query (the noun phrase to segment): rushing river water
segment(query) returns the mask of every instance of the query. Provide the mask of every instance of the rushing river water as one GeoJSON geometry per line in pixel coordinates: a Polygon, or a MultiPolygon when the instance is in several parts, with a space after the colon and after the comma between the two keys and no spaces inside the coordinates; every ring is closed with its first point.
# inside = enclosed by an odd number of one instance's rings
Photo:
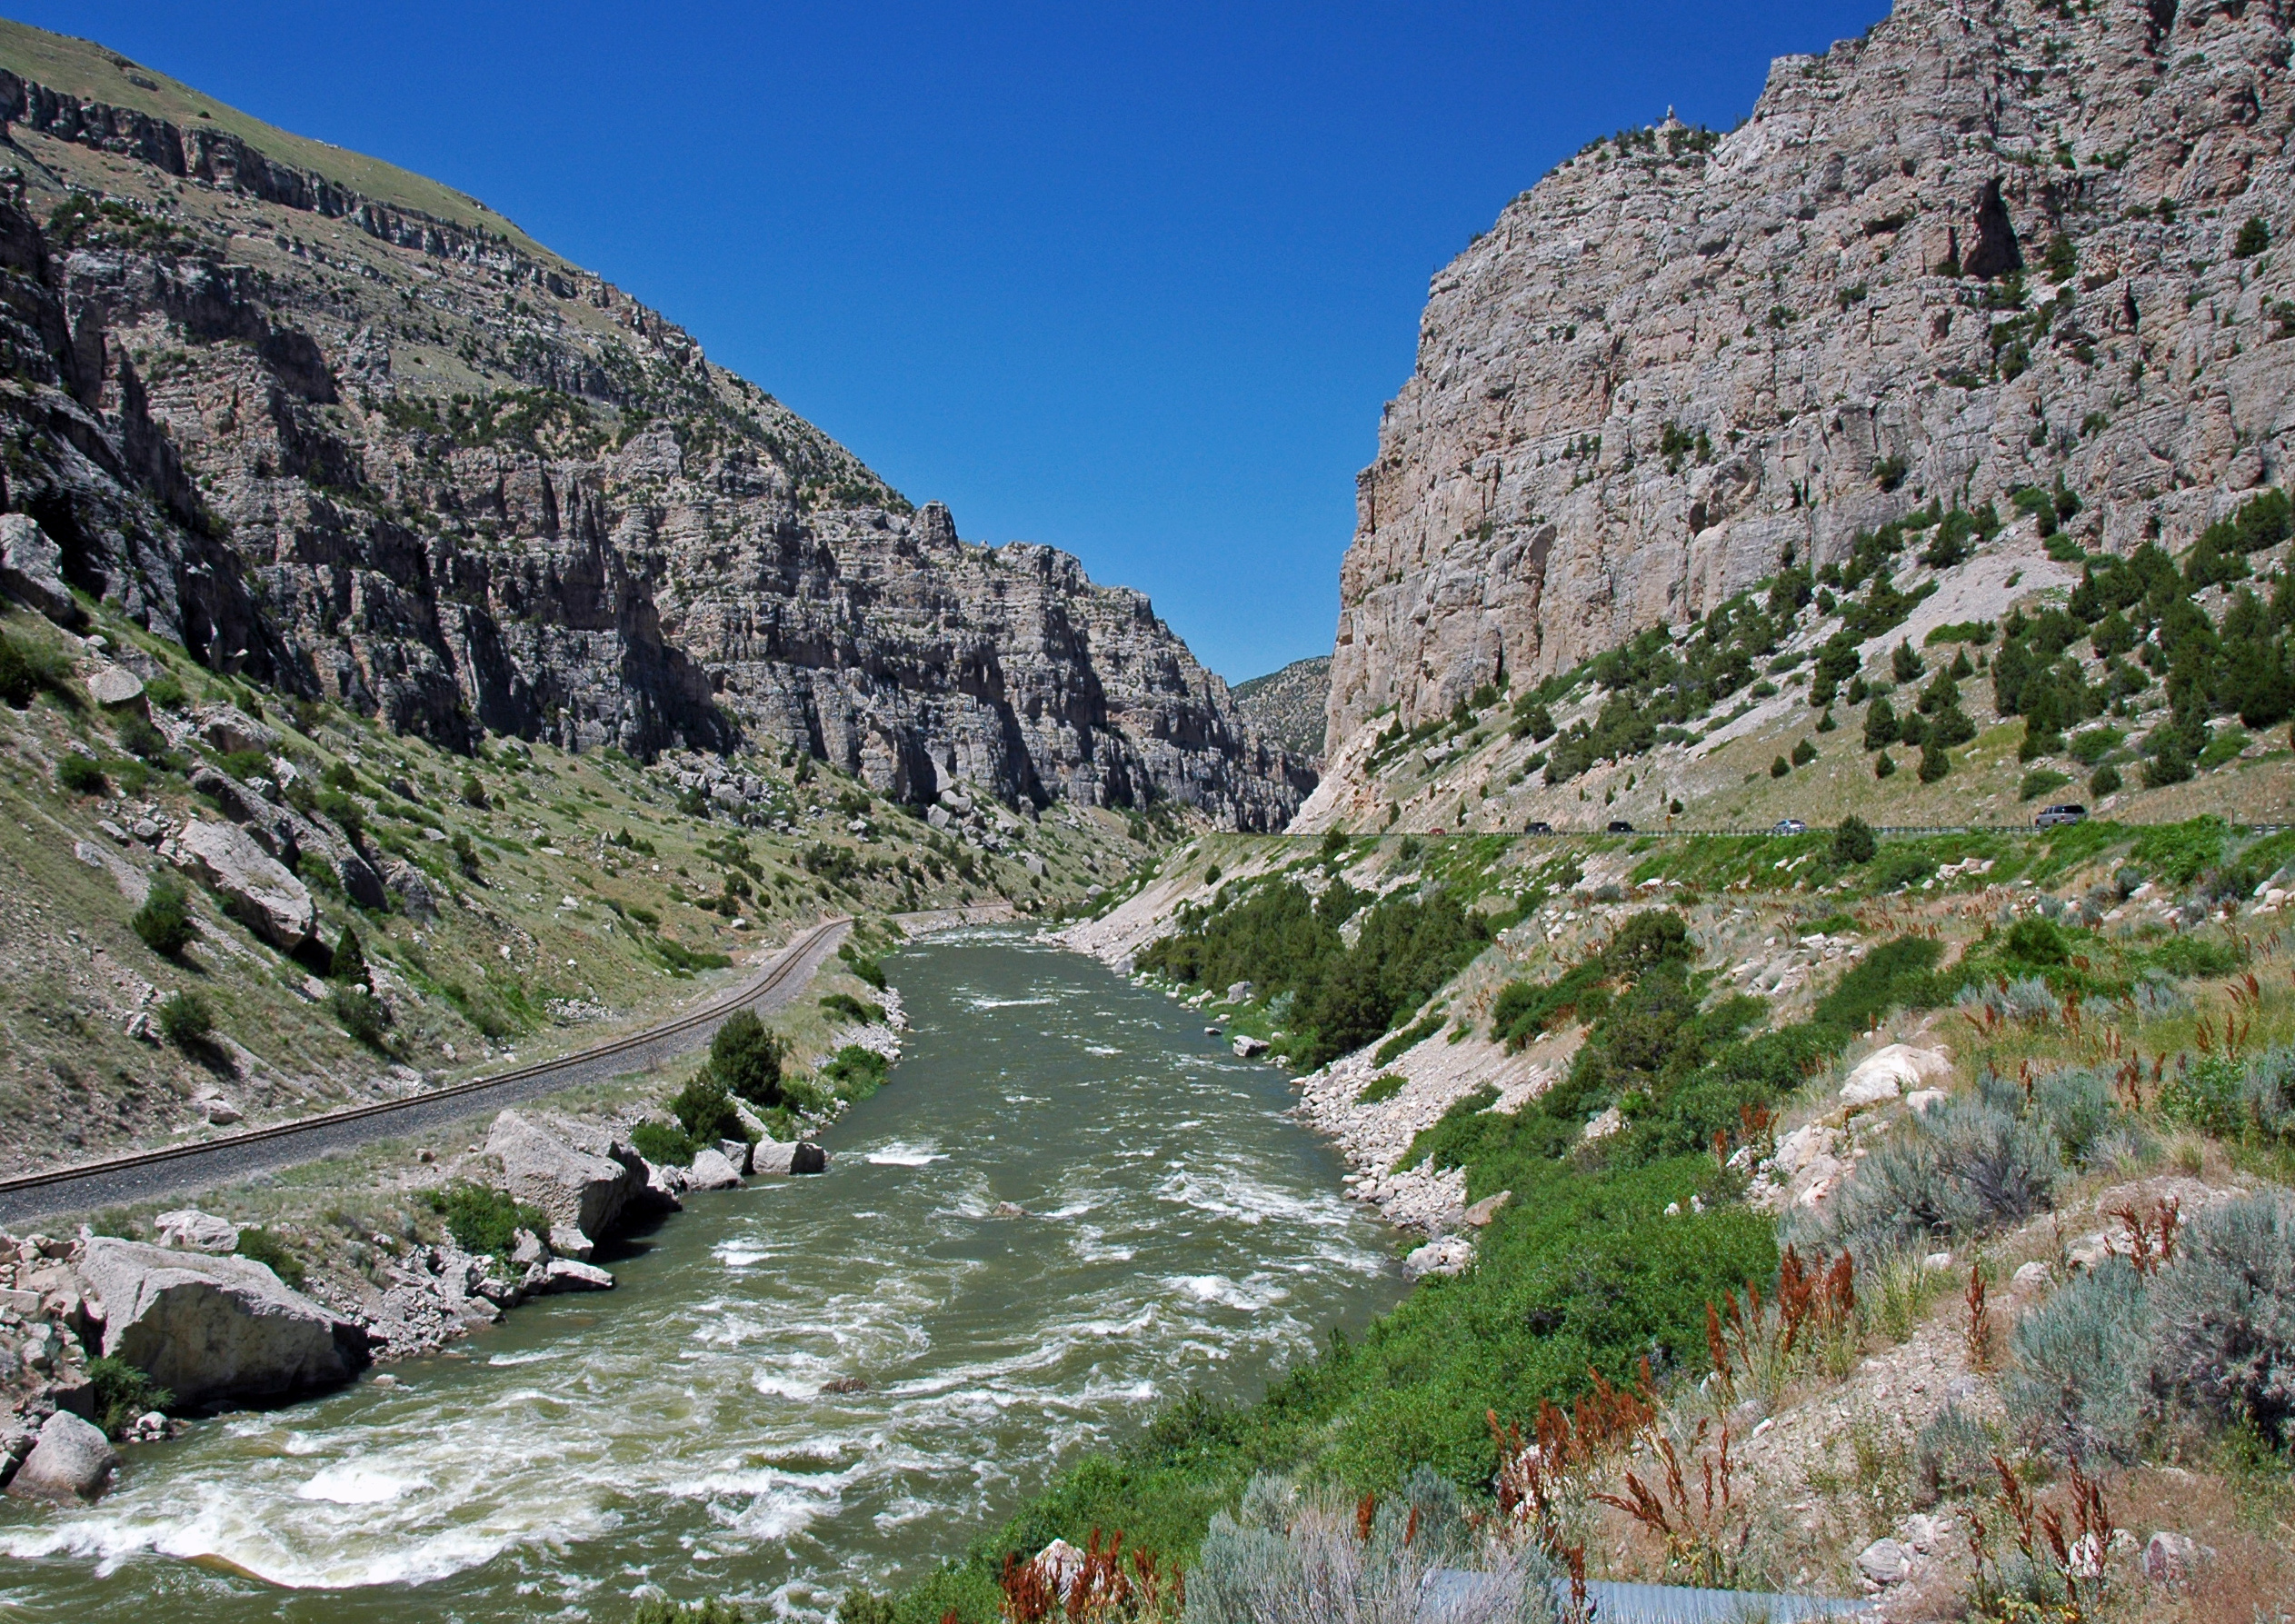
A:
{"type": "Polygon", "coordinates": [[[1123,1437],[1184,1389],[1246,1396],[1336,1324],[1357,1328],[1400,1290],[1387,1235],[1340,1196],[1336,1156],[1285,1115],[1292,1091],[1274,1070],[1233,1060],[1189,1012],[1084,961],[1005,932],[971,932],[913,947],[893,963],[915,1025],[889,1084],[835,1126],[826,1175],[693,1197],[655,1232],[603,1254],[620,1282],[611,1296],[549,1299],[435,1357],[310,1403],[200,1422],[185,1440],[129,1449],[120,1488],[93,1509],[0,1510],[0,1609],[12,1619],[372,1620],[624,1618],[631,1592],[650,1579],[679,1599],[727,1595],[763,1609],[818,1614],[856,1579],[885,1586],[963,1548],[1083,1449],[1123,1437]],[[823,1392],[849,1377],[866,1390],[823,1392]]]}

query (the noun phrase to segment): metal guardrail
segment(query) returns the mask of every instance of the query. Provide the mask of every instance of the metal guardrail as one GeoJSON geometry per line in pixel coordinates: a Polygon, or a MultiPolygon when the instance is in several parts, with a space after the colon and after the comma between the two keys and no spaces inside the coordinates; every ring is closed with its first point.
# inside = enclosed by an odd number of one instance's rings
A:
{"type": "Polygon", "coordinates": [[[615,1073],[616,1061],[649,1061],[678,1051],[677,1041],[714,1027],[729,1015],[773,993],[801,971],[808,974],[820,949],[851,927],[851,919],[840,915],[800,933],[753,979],[686,1014],[604,1044],[516,1069],[392,1100],[311,1115],[208,1140],[188,1141],[89,1162],[0,1179],[0,1222],[156,1191],[156,1186],[184,1182],[151,1175],[177,1164],[204,1159],[225,1170],[222,1176],[302,1161],[288,1143],[295,1139],[312,1139],[311,1155],[323,1153],[319,1141],[342,1130],[403,1117],[413,1126],[464,1116],[491,1099],[519,1100],[615,1073]],[[82,1202],[76,1191],[110,1191],[82,1202]],[[130,1184],[155,1187],[141,1192],[122,1188],[130,1184]]]}
{"type": "MultiPolygon", "coordinates": [[[[1433,832],[1386,831],[1342,835],[1346,842],[1416,840],[1422,844],[1435,841],[1457,842],[1491,839],[1664,838],[1798,838],[1771,827],[1651,827],[1613,832],[1603,829],[1558,828],[1542,831],[1484,830],[1433,832]]],[[[2011,824],[1871,825],[1874,835],[1913,837],[1965,834],[2037,834],[2050,832],[2029,822],[2011,824]]],[[[2228,824],[2232,833],[2267,835],[2295,830],[2295,822],[2258,822],[2228,824]]],[[[1278,832],[1247,838],[1322,842],[1327,834],[1278,832]]],[[[2175,826],[2171,824],[2120,822],[2098,818],[2082,822],[2111,822],[2115,828],[2130,831],[2175,826]]],[[[1802,834],[1831,833],[1832,826],[1809,824],[1802,834]]]]}
{"type": "MultiPolygon", "coordinates": [[[[1868,1600],[1592,1580],[1584,1585],[1592,1624],[1804,1624],[1807,1620],[1861,1618],[1876,1612],[1876,1603],[1868,1600]]],[[[1427,1575],[1421,1591],[1420,1618],[1427,1624],[1438,1624],[1492,1584],[1492,1576],[1465,1570],[1438,1569],[1427,1575]]],[[[1555,1582],[1556,1603],[1563,1617],[1571,1599],[1566,1582],[1555,1582]]]]}

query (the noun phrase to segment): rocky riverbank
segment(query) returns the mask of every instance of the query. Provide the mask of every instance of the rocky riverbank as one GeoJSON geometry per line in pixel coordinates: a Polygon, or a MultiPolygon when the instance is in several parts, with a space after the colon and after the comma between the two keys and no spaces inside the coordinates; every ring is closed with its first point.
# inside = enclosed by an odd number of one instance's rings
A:
{"type": "MultiPolygon", "coordinates": [[[[188,1206],[139,1220],[109,1213],[98,1221],[133,1233],[107,1234],[83,1223],[73,1237],[0,1234],[0,1488],[23,1499],[94,1499],[106,1489],[119,1463],[111,1438],[155,1441],[183,1429],[157,1407],[204,1413],[334,1387],[374,1366],[434,1352],[539,1296],[613,1289],[614,1274],[596,1260],[600,1244],[675,1214],[690,1192],[823,1171],[829,1156],[809,1138],[773,1139],[755,1114],[739,1107],[744,1135],[702,1147],[686,1164],[649,1161],[630,1142],[640,1123],[669,1121],[664,1108],[621,1098],[500,1111],[479,1141],[454,1154],[411,1145],[389,1151],[383,1175],[401,1195],[398,1230],[346,1223],[353,1202],[330,1211],[333,1240],[316,1259],[287,1247],[272,1230],[188,1206]]],[[[907,1022],[897,990],[878,991],[880,1019],[838,1032],[843,1043],[896,1061],[907,1022]]],[[[849,1101],[834,1095],[799,1119],[804,1133],[833,1121],[849,1101]]]]}

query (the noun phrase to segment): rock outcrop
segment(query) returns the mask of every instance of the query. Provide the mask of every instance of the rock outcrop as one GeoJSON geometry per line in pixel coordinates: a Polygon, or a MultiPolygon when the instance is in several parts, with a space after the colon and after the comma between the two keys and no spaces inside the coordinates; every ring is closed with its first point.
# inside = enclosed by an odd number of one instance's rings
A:
{"type": "Polygon", "coordinates": [[[540,1209],[550,1222],[549,1246],[560,1254],[585,1260],[595,1242],[604,1237],[649,1181],[645,1165],[634,1151],[616,1140],[594,1150],[571,1142],[571,1138],[507,1109],[498,1115],[485,1141],[485,1152],[502,1166],[502,1187],[516,1200],[540,1209]]]}
{"type": "Polygon", "coordinates": [[[230,911],[247,926],[285,952],[293,953],[312,941],[316,926],[316,905],[304,884],[237,825],[194,818],[175,837],[173,858],[177,866],[205,881],[222,896],[230,911]]]}
{"type": "Polygon", "coordinates": [[[1375,715],[1415,725],[1503,678],[1562,671],[1647,627],[1698,618],[1791,559],[1823,564],[1844,558],[1855,534],[1937,501],[1974,509],[2025,486],[2074,493],[2083,545],[2125,552],[2154,533],[2179,546],[2288,464],[2295,261],[2276,244],[2295,231],[2295,85],[2289,73],[2287,4],[2119,5],[2070,11],[2030,1],[1901,0],[1891,17],[1821,55],[1780,58],[1749,120],[1725,136],[1667,122],[1590,145],[1509,204],[1491,229],[1432,279],[1413,375],[1383,415],[1377,459],[1358,479],[1358,528],[1344,563],[1328,715],[1329,760],[1375,715]]]}
{"type": "Polygon", "coordinates": [[[746,746],[823,758],[918,806],[961,780],[1011,802],[1186,802],[1231,825],[1278,827],[1313,784],[1308,769],[1245,725],[1227,692],[1134,592],[1093,584],[1074,558],[1042,546],[964,543],[944,506],[914,507],[849,453],[753,385],[711,364],[687,333],[439,186],[362,161],[362,184],[390,179],[390,200],[354,184],[326,149],[274,132],[304,163],[173,120],[108,53],[12,25],[0,29],[0,109],[25,159],[0,188],[0,266],[16,274],[0,308],[0,345],[26,390],[0,404],[0,422],[35,450],[8,471],[5,505],[35,517],[56,545],[49,582],[94,593],[213,665],[302,696],[324,696],[457,749],[489,732],[636,752],[746,746]]]}
{"type": "Polygon", "coordinates": [[[285,1286],[269,1268],[246,1258],[211,1255],[97,1236],[85,1242],[75,1267],[104,1307],[102,1353],[134,1364],[185,1405],[215,1399],[266,1397],[331,1385],[347,1379],[367,1362],[365,1332],[285,1286]]]}

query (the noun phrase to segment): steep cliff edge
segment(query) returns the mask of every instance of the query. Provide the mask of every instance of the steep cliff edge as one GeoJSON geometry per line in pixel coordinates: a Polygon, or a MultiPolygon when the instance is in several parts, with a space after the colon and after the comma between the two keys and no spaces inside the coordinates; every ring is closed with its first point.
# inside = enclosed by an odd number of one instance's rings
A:
{"type": "Polygon", "coordinates": [[[1654,625],[1682,628],[1791,563],[1840,564],[1859,536],[1937,503],[1975,512],[2035,488],[2075,495],[2064,540],[2120,555],[2153,538],[2177,552],[2283,468],[2295,373],[2295,274],[2280,243],[2295,225],[2287,5],[2263,4],[2067,6],[1904,0],[1888,20],[1821,56],[1781,58],[1748,122],[1723,137],[1671,123],[1594,143],[1522,195],[1432,284],[1414,374],[1383,415],[1378,460],[1359,476],[1359,527],[1345,560],[1328,718],[1326,804],[1362,786],[1372,723],[1415,728],[1488,689],[1569,669],[1654,625]]]}
{"type": "Polygon", "coordinates": [[[674,745],[813,754],[913,804],[966,782],[1009,800],[1129,805],[1172,798],[1237,828],[1280,826],[1313,782],[1309,771],[1245,726],[1227,693],[1135,593],[1093,584],[1074,559],[1043,547],[965,544],[944,507],[915,508],[849,453],[753,385],[710,364],[690,335],[464,196],[377,162],[285,135],[102,48],[12,25],[0,27],[0,112],[10,148],[0,181],[1,307],[7,508],[35,514],[63,546],[68,579],[220,670],[380,716],[394,729],[464,750],[487,732],[649,755],[674,745]]]}

